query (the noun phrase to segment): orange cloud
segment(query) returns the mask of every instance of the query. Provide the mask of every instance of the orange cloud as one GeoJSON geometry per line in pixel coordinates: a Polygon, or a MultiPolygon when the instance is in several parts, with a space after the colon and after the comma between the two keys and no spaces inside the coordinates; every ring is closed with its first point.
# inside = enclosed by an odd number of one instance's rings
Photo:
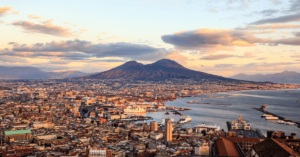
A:
{"type": "Polygon", "coordinates": [[[186,65],[186,61],[189,59],[187,57],[182,55],[178,52],[174,52],[172,53],[166,56],[168,57],[165,58],[168,58],[172,60],[175,60],[181,64],[182,64],[186,65]]]}
{"type": "Polygon", "coordinates": [[[32,15],[30,15],[26,16],[33,19],[40,19],[41,17],[40,16],[32,15]]]}
{"type": "Polygon", "coordinates": [[[268,43],[272,40],[255,37],[254,34],[272,33],[275,31],[268,31],[254,32],[242,30],[219,29],[211,29],[203,28],[205,29],[200,29],[192,31],[183,31],[177,32],[171,35],[166,35],[162,36],[162,40],[167,43],[174,45],[176,49],[183,50],[201,50],[202,53],[221,51],[233,51],[235,46],[242,47],[247,46],[247,47],[256,45],[256,43],[268,43]]]}
{"type": "Polygon", "coordinates": [[[14,11],[13,8],[14,7],[8,6],[4,7],[0,7],[0,17],[3,16],[5,16],[10,13],[14,14],[18,14],[21,12],[17,11],[14,11]]]}
{"type": "Polygon", "coordinates": [[[252,52],[246,52],[244,55],[245,58],[250,58],[254,56],[252,52]]]}
{"type": "Polygon", "coordinates": [[[56,36],[69,37],[73,37],[77,35],[73,33],[71,29],[62,27],[57,25],[52,25],[52,20],[48,21],[50,20],[46,21],[45,20],[43,24],[33,23],[35,22],[23,21],[17,21],[12,23],[12,25],[13,25],[20,28],[29,33],[35,33],[51,35],[56,36]]]}

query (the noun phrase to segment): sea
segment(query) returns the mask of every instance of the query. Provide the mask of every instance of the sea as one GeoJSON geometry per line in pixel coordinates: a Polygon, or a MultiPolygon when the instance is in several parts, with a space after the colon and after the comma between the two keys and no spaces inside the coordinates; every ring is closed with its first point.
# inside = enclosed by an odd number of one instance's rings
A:
{"type": "Polygon", "coordinates": [[[166,102],[164,106],[180,107],[189,108],[192,110],[180,111],[185,116],[175,115],[171,111],[169,115],[165,115],[165,112],[147,112],[146,115],[153,117],[153,121],[161,121],[162,118],[171,118],[177,121],[181,118],[185,117],[189,115],[192,119],[192,121],[182,126],[184,127],[193,128],[194,126],[203,124],[208,125],[216,125],[228,132],[226,122],[234,120],[237,121],[241,114],[243,120],[247,121],[252,128],[260,130],[262,134],[266,136],[266,131],[284,131],[286,135],[290,135],[292,133],[296,133],[297,138],[300,138],[300,128],[293,125],[279,124],[278,125],[277,120],[266,120],[261,118],[262,112],[253,109],[253,107],[260,107],[265,104],[268,104],[265,110],[278,115],[297,122],[300,122],[300,102],[295,102],[300,99],[300,89],[292,89],[286,90],[279,89],[281,90],[252,90],[238,91],[214,93],[205,93],[206,96],[180,98],[176,100],[166,102]],[[186,103],[193,100],[197,100],[193,103],[211,103],[209,104],[198,104],[186,103]],[[207,99],[199,100],[205,98],[207,99]]]}

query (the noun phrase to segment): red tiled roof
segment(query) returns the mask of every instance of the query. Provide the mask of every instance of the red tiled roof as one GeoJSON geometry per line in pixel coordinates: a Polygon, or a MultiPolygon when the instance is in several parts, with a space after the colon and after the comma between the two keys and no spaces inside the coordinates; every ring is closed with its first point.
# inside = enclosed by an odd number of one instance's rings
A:
{"type": "Polygon", "coordinates": [[[283,144],[276,140],[272,139],[267,139],[253,146],[253,148],[255,151],[259,156],[266,156],[279,157],[295,155],[295,156],[299,156],[299,154],[294,151],[290,148],[284,144],[283,144]]]}
{"type": "Polygon", "coordinates": [[[233,142],[230,141],[225,138],[221,138],[216,141],[218,153],[220,157],[221,156],[236,157],[240,157],[240,155],[233,142]]]}

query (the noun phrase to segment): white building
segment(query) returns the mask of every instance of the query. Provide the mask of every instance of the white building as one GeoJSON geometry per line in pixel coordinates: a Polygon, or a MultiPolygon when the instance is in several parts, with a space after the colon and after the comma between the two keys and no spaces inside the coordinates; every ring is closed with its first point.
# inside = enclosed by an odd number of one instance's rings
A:
{"type": "Polygon", "coordinates": [[[208,144],[209,143],[204,143],[201,145],[199,145],[195,147],[195,155],[205,156],[209,156],[210,155],[209,151],[210,153],[210,148],[208,144]]]}
{"type": "Polygon", "coordinates": [[[157,140],[163,138],[163,134],[161,133],[151,133],[150,136],[151,139],[157,140]]]}
{"type": "Polygon", "coordinates": [[[235,121],[231,121],[231,130],[251,130],[250,124],[245,121],[243,121],[241,115],[240,116],[237,122],[235,121]]]}
{"type": "Polygon", "coordinates": [[[98,157],[106,157],[106,148],[91,147],[89,150],[90,157],[91,156],[95,156],[96,155],[98,157]]]}

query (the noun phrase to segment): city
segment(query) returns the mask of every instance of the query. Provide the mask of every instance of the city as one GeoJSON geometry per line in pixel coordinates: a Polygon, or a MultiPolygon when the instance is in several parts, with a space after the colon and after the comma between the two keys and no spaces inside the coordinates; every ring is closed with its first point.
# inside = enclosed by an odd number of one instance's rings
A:
{"type": "Polygon", "coordinates": [[[183,125],[171,119],[165,119],[163,123],[150,120],[149,124],[144,120],[151,117],[142,116],[146,112],[169,112],[180,111],[183,109],[164,105],[165,102],[172,101],[180,98],[218,92],[238,90],[261,90],[292,89],[299,88],[299,85],[290,85],[263,83],[264,84],[246,83],[235,85],[231,83],[199,82],[192,80],[181,79],[167,80],[159,82],[149,81],[117,79],[113,80],[91,80],[70,79],[66,80],[1,80],[0,86],[1,114],[1,156],[114,156],[118,157],[133,156],[182,156],[186,155],[217,156],[255,156],[255,154],[274,153],[283,153],[283,157],[288,153],[299,154],[300,139],[296,139],[296,134],[287,135],[280,130],[274,132],[269,131],[266,137],[259,131],[253,128],[247,122],[242,120],[242,116],[226,120],[229,128],[222,130],[216,126],[197,125],[192,128],[180,127],[183,125]],[[269,147],[260,147],[260,145],[269,145],[276,148],[272,153],[269,147]]]}
{"type": "Polygon", "coordinates": [[[0,0],[0,157],[300,157],[300,0],[84,0],[0,0]]]}

